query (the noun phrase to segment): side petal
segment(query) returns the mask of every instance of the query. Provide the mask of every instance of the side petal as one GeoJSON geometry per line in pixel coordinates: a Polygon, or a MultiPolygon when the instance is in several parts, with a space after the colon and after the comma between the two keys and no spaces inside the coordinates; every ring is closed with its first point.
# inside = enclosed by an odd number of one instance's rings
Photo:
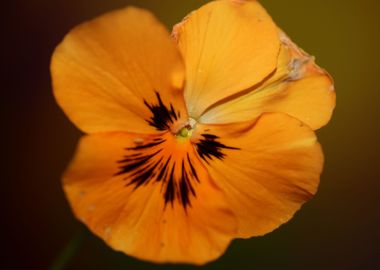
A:
{"type": "Polygon", "coordinates": [[[57,101],[71,120],[83,131],[89,133],[108,131],[122,131],[151,133],[155,130],[146,122],[151,116],[151,112],[144,102],[151,103],[156,102],[157,92],[166,103],[170,101],[175,109],[181,112],[183,119],[187,119],[183,96],[184,68],[182,59],[179,52],[166,29],[148,12],[141,9],[129,7],[111,12],[79,25],[69,32],[56,49],[52,57],[51,68],[54,92],[57,101]]]}
{"type": "Polygon", "coordinates": [[[178,43],[179,48],[184,58],[186,67],[186,79],[185,98],[191,118],[198,119],[207,108],[220,100],[233,95],[250,87],[260,82],[275,69],[279,48],[279,40],[276,27],[271,18],[260,4],[255,1],[240,1],[222,0],[209,3],[192,13],[181,23],[174,27],[173,34],[178,43]]]}
{"type": "Polygon", "coordinates": [[[219,140],[217,145],[222,145],[222,154],[214,158],[209,159],[204,162],[208,171],[217,184],[224,190],[229,203],[238,218],[239,226],[238,236],[244,238],[266,234],[289,220],[300,207],[316,193],[323,164],[323,153],[314,133],[311,129],[294,118],[283,114],[269,114],[262,115],[257,121],[237,124],[217,125],[199,125],[198,130],[200,134],[207,132],[219,140]]]}
{"type": "Polygon", "coordinates": [[[315,64],[314,58],[308,55],[296,46],[283,32],[280,33],[282,44],[278,60],[276,72],[260,85],[251,89],[245,94],[233,99],[227,100],[223,103],[218,104],[209,110],[200,118],[200,122],[205,123],[229,123],[252,120],[265,112],[284,112],[304,122],[315,130],[318,129],[328,123],[335,107],[336,98],[333,81],[329,74],[315,64]]]}
{"type": "MultiPolygon", "coordinates": [[[[187,152],[197,175],[198,183],[193,183],[194,195],[191,199],[191,204],[184,208],[182,202],[177,200],[166,203],[163,194],[164,184],[166,180],[154,172],[149,175],[150,180],[140,185],[130,185],[132,176],[136,176],[138,173],[145,174],[146,170],[137,167],[137,163],[129,164],[129,168],[134,167],[135,171],[127,176],[120,174],[120,161],[125,157],[126,149],[135,149],[144,151],[155,143],[141,145],[141,141],[159,142],[158,137],[120,133],[91,134],[81,140],[76,155],[64,176],[64,189],[76,216],[83,222],[97,235],[113,248],[135,257],[154,262],[162,262],[202,264],[221,256],[236,233],[237,226],[236,219],[225,200],[223,192],[216,187],[210,179],[205,169],[193,152],[187,152]]],[[[163,146],[165,152],[174,147],[170,142],[166,141],[163,146]]],[[[174,151],[172,155],[178,157],[180,153],[174,151]]],[[[149,162],[144,161],[138,165],[144,166],[149,162]]],[[[159,169],[163,167],[162,163],[154,167],[159,169]]],[[[137,152],[134,156],[137,160],[139,156],[137,152]]],[[[178,147],[188,147],[182,144],[178,147]]],[[[173,196],[179,196],[176,191],[173,196]]],[[[175,188],[179,183],[174,183],[175,188]]]]}

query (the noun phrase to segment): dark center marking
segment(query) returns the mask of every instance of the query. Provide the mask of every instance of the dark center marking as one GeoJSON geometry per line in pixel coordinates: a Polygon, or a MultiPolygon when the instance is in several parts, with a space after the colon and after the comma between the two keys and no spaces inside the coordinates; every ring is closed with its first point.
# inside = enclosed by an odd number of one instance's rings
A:
{"type": "MultiPolygon", "coordinates": [[[[119,171],[114,175],[123,175],[127,186],[132,186],[136,189],[142,186],[155,183],[160,183],[165,206],[169,203],[173,206],[176,199],[181,204],[186,211],[187,207],[191,206],[191,197],[196,197],[196,193],[193,185],[200,182],[199,175],[191,160],[189,153],[185,154],[183,158],[179,160],[174,160],[172,156],[168,154],[164,154],[164,150],[166,139],[157,137],[152,139],[138,139],[135,143],[134,147],[125,148],[126,152],[125,156],[119,161],[119,171]]],[[[158,100],[157,104],[150,104],[144,100],[144,104],[149,108],[152,113],[151,118],[146,122],[160,131],[169,131],[171,126],[180,116],[180,111],[176,112],[172,104],[168,107],[163,103],[159,93],[155,92],[158,100]]],[[[232,147],[222,144],[217,136],[210,134],[202,134],[202,138],[195,146],[199,156],[208,163],[214,158],[222,160],[225,156],[224,149],[229,149],[238,150],[239,148],[232,147]]],[[[192,128],[186,126],[185,128],[192,128]]]]}

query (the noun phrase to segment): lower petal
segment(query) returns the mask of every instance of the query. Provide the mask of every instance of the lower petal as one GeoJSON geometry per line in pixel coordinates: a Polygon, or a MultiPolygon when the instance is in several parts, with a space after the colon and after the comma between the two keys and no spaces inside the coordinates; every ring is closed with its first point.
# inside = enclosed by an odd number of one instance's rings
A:
{"type": "MultiPolygon", "coordinates": [[[[236,220],[225,200],[223,192],[214,185],[204,168],[193,152],[189,152],[189,156],[196,171],[199,182],[193,184],[195,196],[191,197],[191,204],[184,208],[181,200],[175,200],[168,204],[163,195],[163,185],[157,180],[144,182],[139,186],[128,184],[130,176],[126,177],[120,173],[120,162],[125,156],[126,148],[145,149],[148,144],[142,145],[141,141],[157,141],[158,136],[139,135],[122,133],[91,135],[83,138],[80,143],[76,154],[64,177],[64,189],[76,216],[109,245],[115,249],[138,258],[155,262],[166,262],[203,264],[220,256],[224,252],[232,238],[236,233],[236,220]]],[[[166,141],[165,149],[173,149],[173,145],[166,141]]],[[[172,156],[179,156],[177,152],[172,156]]]]}
{"type": "Polygon", "coordinates": [[[207,131],[219,140],[218,144],[224,146],[222,155],[206,160],[205,164],[210,175],[224,191],[231,207],[238,218],[239,228],[238,237],[249,237],[262,235],[273,230],[290,219],[298,209],[316,193],[323,164],[323,154],[313,131],[296,119],[284,114],[265,114],[257,120],[240,124],[218,125],[200,125],[197,132],[201,134],[207,131]]]}

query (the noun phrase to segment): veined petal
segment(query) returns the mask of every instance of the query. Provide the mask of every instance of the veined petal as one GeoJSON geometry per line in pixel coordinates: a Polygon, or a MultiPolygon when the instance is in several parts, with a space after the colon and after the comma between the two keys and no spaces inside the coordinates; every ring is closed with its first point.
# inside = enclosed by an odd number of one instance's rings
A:
{"type": "Polygon", "coordinates": [[[285,114],[269,113],[262,115],[259,120],[236,124],[214,125],[198,125],[197,137],[206,131],[218,139],[219,145],[226,145],[230,148],[223,147],[223,158],[204,159],[204,163],[210,175],[214,180],[225,192],[228,202],[238,218],[239,228],[238,236],[243,238],[266,234],[289,220],[300,207],[316,193],[323,164],[323,153],[314,133],[311,129],[297,120],[285,114]]]}
{"type": "Polygon", "coordinates": [[[245,94],[233,99],[228,100],[215,106],[209,110],[200,118],[200,122],[205,123],[231,123],[251,120],[259,116],[265,112],[284,112],[304,122],[315,130],[327,124],[332,115],[336,98],[332,79],[327,72],[322,69],[315,64],[314,58],[308,55],[296,46],[284,33],[280,32],[282,44],[278,61],[276,72],[260,85],[254,87],[245,94]]]}
{"type": "Polygon", "coordinates": [[[158,136],[118,133],[106,133],[104,134],[93,134],[83,138],[80,143],[76,155],[64,176],[64,189],[76,216],[81,220],[97,235],[113,248],[135,257],[149,261],[203,264],[220,256],[236,233],[236,220],[224,198],[223,192],[218,189],[209,177],[205,169],[196,155],[190,141],[179,141],[170,134],[158,136]],[[191,165],[197,170],[192,171],[191,165]]]}
{"type": "Polygon", "coordinates": [[[187,120],[186,111],[183,98],[184,66],[179,52],[166,29],[148,12],[141,9],[129,7],[111,12],[76,27],[68,34],[54,52],[51,65],[54,93],[58,103],[73,122],[85,132],[90,133],[108,131],[123,131],[149,133],[155,132],[154,128],[146,122],[152,117],[152,112],[145,103],[157,103],[157,93],[168,107],[171,102],[177,113],[180,112],[180,117],[187,120]]]}
{"type": "Polygon", "coordinates": [[[173,29],[173,34],[178,43],[179,48],[184,58],[186,67],[186,76],[185,99],[191,118],[198,119],[204,111],[213,104],[248,88],[260,82],[275,69],[279,50],[279,39],[276,27],[271,18],[257,1],[241,1],[222,0],[211,2],[192,13],[173,29]]]}

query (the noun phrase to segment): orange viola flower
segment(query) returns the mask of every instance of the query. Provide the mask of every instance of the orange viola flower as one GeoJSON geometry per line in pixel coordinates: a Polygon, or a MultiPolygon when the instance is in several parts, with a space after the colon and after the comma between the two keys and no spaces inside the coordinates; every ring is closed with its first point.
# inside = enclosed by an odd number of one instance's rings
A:
{"type": "Polygon", "coordinates": [[[88,134],[81,139],[76,153],[63,178],[64,190],[75,214],[93,232],[115,249],[145,261],[203,264],[221,256],[233,238],[245,238],[266,234],[289,220],[300,207],[316,193],[323,164],[323,154],[314,132],[329,121],[335,104],[335,94],[331,77],[314,63],[314,59],[296,46],[276,25],[257,1],[220,0],[209,3],[192,13],[175,27],[171,36],[149,11],[131,7],[111,12],[76,27],[68,34],[54,52],[51,67],[54,91],[57,102],[76,126],[88,134]]]}

